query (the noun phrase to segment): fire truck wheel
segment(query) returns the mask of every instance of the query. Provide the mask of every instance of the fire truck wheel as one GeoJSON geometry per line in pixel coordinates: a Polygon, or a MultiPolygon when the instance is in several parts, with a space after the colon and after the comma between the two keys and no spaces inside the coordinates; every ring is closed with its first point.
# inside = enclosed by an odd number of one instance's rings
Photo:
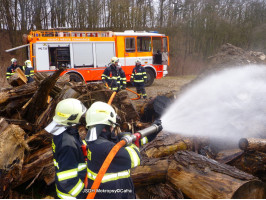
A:
{"type": "Polygon", "coordinates": [[[153,84],[155,78],[154,71],[153,73],[152,69],[148,69],[150,68],[146,69],[147,79],[147,81],[145,85],[147,87],[153,84]]]}
{"type": "Polygon", "coordinates": [[[77,82],[82,82],[83,81],[82,77],[78,74],[74,73],[68,73],[70,78],[70,81],[77,82]]]}

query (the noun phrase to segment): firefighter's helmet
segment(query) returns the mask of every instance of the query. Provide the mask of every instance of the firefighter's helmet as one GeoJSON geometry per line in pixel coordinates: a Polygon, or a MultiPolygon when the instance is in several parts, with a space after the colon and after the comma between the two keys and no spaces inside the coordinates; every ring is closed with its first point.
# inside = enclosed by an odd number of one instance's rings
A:
{"type": "Polygon", "coordinates": [[[98,101],[98,102],[93,103],[86,113],[86,126],[88,127],[100,124],[103,124],[111,126],[115,124],[116,122],[116,115],[117,115],[113,107],[106,103],[98,101]]]}
{"type": "Polygon", "coordinates": [[[113,64],[120,62],[118,61],[120,60],[116,57],[112,57],[111,62],[113,64]]]}
{"type": "Polygon", "coordinates": [[[87,110],[85,106],[82,103],[82,102],[76,99],[72,98],[68,98],[61,101],[57,104],[55,111],[55,115],[53,118],[54,121],[59,124],[67,126],[70,125],[74,124],[78,124],[81,117],[86,111],[87,110]]]}
{"type": "Polygon", "coordinates": [[[28,67],[32,67],[31,62],[30,60],[26,60],[25,62],[25,66],[28,67]]]}
{"type": "Polygon", "coordinates": [[[18,61],[17,60],[16,58],[12,58],[11,61],[12,65],[13,64],[18,61]]]}
{"type": "Polygon", "coordinates": [[[141,63],[141,60],[140,59],[136,59],[135,63],[138,65],[142,64],[141,63]]]}

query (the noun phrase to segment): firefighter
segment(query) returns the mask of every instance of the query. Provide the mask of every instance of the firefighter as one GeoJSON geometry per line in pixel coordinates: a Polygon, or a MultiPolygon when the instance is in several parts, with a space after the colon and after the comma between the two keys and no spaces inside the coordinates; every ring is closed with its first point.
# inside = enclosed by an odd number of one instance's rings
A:
{"type": "Polygon", "coordinates": [[[121,88],[121,75],[123,72],[122,68],[118,66],[119,59],[117,57],[113,57],[110,64],[104,71],[101,77],[104,84],[107,84],[110,89],[116,92],[118,92],[121,88]]]}
{"type": "Polygon", "coordinates": [[[134,62],[136,63],[135,67],[132,72],[131,78],[130,80],[134,87],[135,85],[137,92],[137,93],[145,99],[147,98],[147,96],[145,88],[145,84],[147,80],[147,77],[145,68],[142,65],[141,67],[141,63],[140,59],[138,59],[134,62]]]}
{"type": "Polygon", "coordinates": [[[15,72],[15,70],[19,67],[22,71],[22,67],[17,64],[17,59],[16,58],[12,58],[11,61],[11,65],[7,68],[6,77],[7,81],[15,72]]]}
{"type": "Polygon", "coordinates": [[[34,75],[34,69],[32,67],[31,62],[30,60],[26,60],[25,62],[25,66],[24,64],[23,68],[25,75],[26,76],[28,81],[27,82],[29,83],[34,81],[33,77],[34,75]]]}
{"type": "Polygon", "coordinates": [[[124,71],[121,67],[121,63],[118,63],[117,67],[118,67],[120,74],[120,89],[122,90],[126,89],[126,76],[124,71]]]}
{"type": "Polygon", "coordinates": [[[55,170],[56,174],[55,178],[56,190],[57,194],[59,198],[85,198],[86,193],[83,192],[84,186],[84,182],[86,175],[86,165],[84,156],[81,147],[83,143],[79,135],[77,127],[81,117],[86,112],[86,108],[79,100],[70,98],[60,101],[57,105],[55,111],[55,115],[52,122],[44,129],[53,135],[52,146],[55,170]]]}
{"type": "MultiPolygon", "coordinates": [[[[86,113],[86,125],[88,129],[88,132],[86,136],[86,141],[88,149],[87,173],[88,179],[88,188],[92,188],[91,187],[104,161],[111,150],[121,138],[123,135],[131,133],[120,133],[117,137],[113,130],[116,125],[116,118],[117,114],[111,106],[102,102],[94,102],[86,113]]],[[[133,144],[129,146],[122,147],[115,156],[102,180],[95,197],[101,199],[120,199],[129,198],[131,199],[136,197],[132,180],[130,176],[130,169],[140,165],[140,155],[139,148],[133,144]]],[[[158,132],[148,137],[141,140],[142,144],[146,143],[150,140],[154,139],[158,133],[158,132]]],[[[157,123],[162,124],[159,120],[157,123]]]]}

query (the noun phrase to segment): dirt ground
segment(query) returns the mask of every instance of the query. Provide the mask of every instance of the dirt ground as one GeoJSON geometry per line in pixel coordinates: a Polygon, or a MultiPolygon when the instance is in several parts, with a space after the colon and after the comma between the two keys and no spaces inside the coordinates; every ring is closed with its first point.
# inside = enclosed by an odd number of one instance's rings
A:
{"type": "MultiPolygon", "coordinates": [[[[180,91],[181,87],[185,85],[197,77],[195,76],[167,76],[161,79],[155,79],[153,84],[151,86],[144,88],[146,89],[147,97],[150,98],[156,97],[158,95],[166,93],[174,90],[177,94],[180,91]]],[[[130,92],[128,92],[130,98],[135,98],[136,96],[136,95],[130,92]]],[[[137,89],[129,84],[128,83],[128,88],[134,91],[137,89]]],[[[136,101],[140,101],[142,100],[138,100],[136,101]]]]}

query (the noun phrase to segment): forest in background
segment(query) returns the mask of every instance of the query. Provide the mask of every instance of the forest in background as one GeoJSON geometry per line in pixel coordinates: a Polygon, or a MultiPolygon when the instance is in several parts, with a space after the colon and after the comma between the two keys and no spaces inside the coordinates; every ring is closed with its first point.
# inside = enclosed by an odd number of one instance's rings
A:
{"type": "Polygon", "coordinates": [[[10,62],[10,58],[16,56],[24,60],[25,54],[21,50],[10,54],[5,53],[3,50],[23,44],[21,40],[23,34],[33,30],[60,28],[72,30],[99,30],[122,31],[127,30],[144,31],[157,31],[160,33],[164,33],[169,36],[170,44],[170,62],[169,73],[172,75],[180,75],[197,74],[207,66],[209,56],[213,55],[222,44],[229,43],[242,48],[266,53],[266,0],[155,0],[157,1],[149,0],[0,0],[0,55],[1,63],[0,67],[6,68],[10,62]]]}

